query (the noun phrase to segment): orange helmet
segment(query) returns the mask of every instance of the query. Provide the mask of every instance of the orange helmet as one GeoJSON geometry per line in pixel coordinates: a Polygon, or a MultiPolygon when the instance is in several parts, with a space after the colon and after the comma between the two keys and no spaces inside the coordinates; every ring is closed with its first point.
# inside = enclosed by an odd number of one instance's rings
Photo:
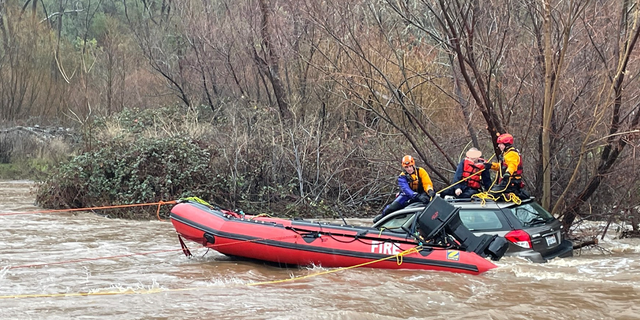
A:
{"type": "Polygon", "coordinates": [[[405,167],[409,166],[413,166],[415,165],[415,161],[413,157],[409,155],[407,155],[403,157],[402,162],[402,166],[405,167]]]}
{"type": "Polygon", "coordinates": [[[502,144],[509,145],[513,144],[514,140],[513,136],[511,134],[505,133],[498,136],[497,141],[498,144],[502,144]]]}

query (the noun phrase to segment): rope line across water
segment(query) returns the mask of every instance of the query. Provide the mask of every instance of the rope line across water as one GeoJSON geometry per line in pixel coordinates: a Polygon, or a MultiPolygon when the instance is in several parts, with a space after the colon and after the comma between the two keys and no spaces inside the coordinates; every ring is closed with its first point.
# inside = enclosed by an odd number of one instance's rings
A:
{"type": "Polygon", "coordinates": [[[158,213],[161,205],[168,204],[174,204],[178,201],[173,200],[171,201],[162,201],[151,203],[132,204],[118,205],[104,206],[92,207],[78,208],[60,209],[44,210],[34,211],[18,212],[0,213],[0,216],[20,215],[25,214],[32,214],[53,213],[83,211],[100,210],[104,209],[123,208],[135,207],[146,206],[154,206],[158,205],[158,213]]]}
{"type": "MultiPolygon", "coordinates": [[[[196,287],[192,288],[188,288],[166,289],[158,288],[143,290],[134,290],[130,289],[115,291],[93,291],[69,293],[37,294],[8,295],[0,296],[0,299],[61,297],[94,296],[120,295],[143,294],[151,294],[165,292],[174,292],[183,291],[200,290],[208,287],[196,287]]],[[[404,255],[420,252],[423,247],[417,246],[401,252],[397,254],[347,267],[343,267],[315,273],[308,275],[270,281],[256,282],[246,284],[246,286],[255,286],[290,282],[309,278],[356,268],[395,258],[398,265],[402,264],[404,255]]],[[[174,204],[178,201],[160,201],[152,203],[135,204],[79,208],[46,210],[23,212],[0,213],[0,216],[27,214],[56,213],[62,212],[85,211],[118,208],[122,208],[144,206],[158,206],[157,216],[160,221],[164,221],[159,216],[160,207],[165,204],[174,204]]],[[[4,270],[13,269],[35,267],[100,260],[105,259],[115,259],[139,255],[145,255],[184,250],[183,249],[172,249],[104,257],[88,258],[55,262],[7,267],[4,270]]],[[[253,239],[223,244],[230,245],[245,242],[264,240],[269,239],[253,239]]]]}
{"type": "MultiPolygon", "coordinates": [[[[166,292],[180,292],[207,289],[212,287],[193,287],[189,288],[184,288],[168,289],[156,288],[144,290],[133,290],[131,289],[115,291],[93,291],[69,293],[35,294],[10,295],[0,296],[0,299],[40,298],[70,297],[85,296],[98,296],[144,294],[152,294],[166,292]]],[[[310,278],[318,276],[342,271],[360,267],[395,258],[398,265],[402,265],[404,256],[412,253],[416,253],[422,250],[422,247],[418,246],[401,252],[397,254],[347,267],[343,267],[319,272],[308,275],[301,276],[269,281],[255,282],[249,283],[245,285],[235,285],[230,287],[256,286],[289,282],[310,278]]]]}

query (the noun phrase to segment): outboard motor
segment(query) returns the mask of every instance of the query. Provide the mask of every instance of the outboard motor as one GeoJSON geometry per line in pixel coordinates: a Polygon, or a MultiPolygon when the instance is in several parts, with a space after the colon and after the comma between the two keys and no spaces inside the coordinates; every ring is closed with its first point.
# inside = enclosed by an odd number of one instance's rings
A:
{"type": "Polygon", "coordinates": [[[497,261],[503,256],[509,246],[506,238],[495,235],[486,235],[476,236],[465,226],[460,219],[459,214],[460,209],[453,206],[446,201],[439,197],[434,197],[427,207],[417,216],[417,222],[421,236],[426,240],[434,239],[443,232],[454,237],[459,243],[459,248],[465,251],[474,252],[483,257],[490,256],[492,260],[497,261]]]}

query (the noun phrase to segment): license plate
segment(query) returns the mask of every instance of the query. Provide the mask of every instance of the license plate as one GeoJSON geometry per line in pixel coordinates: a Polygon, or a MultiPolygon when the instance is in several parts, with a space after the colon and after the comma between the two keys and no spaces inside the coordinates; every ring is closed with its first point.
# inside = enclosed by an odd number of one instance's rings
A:
{"type": "Polygon", "coordinates": [[[556,239],[555,235],[553,235],[545,237],[548,247],[549,246],[553,245],[557,243],[557,239],[556,239]]]}

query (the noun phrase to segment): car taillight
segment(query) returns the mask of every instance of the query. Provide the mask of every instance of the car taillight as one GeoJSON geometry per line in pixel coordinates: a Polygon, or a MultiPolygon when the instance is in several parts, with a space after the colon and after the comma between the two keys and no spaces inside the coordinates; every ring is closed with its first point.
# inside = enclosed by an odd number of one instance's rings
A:
{"type": "Polygon", "coordinates": [[[526,248],[532,248],[531,238],[530,237],[528,233],[527,233],[523,230],[513,230],[505,235],[504,237],[509,241],[521,247],[526,248]]]}

